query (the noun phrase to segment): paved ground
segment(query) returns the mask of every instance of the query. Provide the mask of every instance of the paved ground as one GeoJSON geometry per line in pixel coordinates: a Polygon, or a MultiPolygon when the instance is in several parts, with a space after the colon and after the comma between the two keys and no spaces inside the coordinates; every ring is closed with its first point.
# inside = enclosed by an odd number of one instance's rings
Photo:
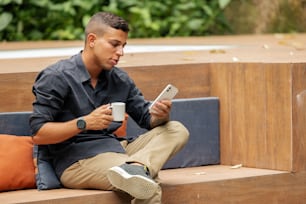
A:
{"type": "MultiPolygon", "coordinates": [[[[232,36],[223,36],[183,38],[144,39],[130,39],[128,42],[128,48],[125,55],[121,60],[118,66],[124,67],[139,66],[147,66],[165,64],[188,64],[222,62],[230,63],[235,62],[262,62],[297,63],[306,61],[306,34],[294,34],[286,35],[277,34],[273,35],[254,35],[232,36]]],[[[83,42],[79,41],[45,41],[41,42],[0,42],[0,73],[31,72],[35,72],[60,59],[66,58],[72,54],[77,52],[83,46],[83,42]],[[5,59],[7,53],[19,55],[15,58],[5,59]],[[32,58],[28,58],[31,53],[37,55],[32,58]],[[42,58],[39,54],[41,54],[46,53],[42,58]],[[21,58],[23,54],[25,58],[21,58]]]]}
{"type": "MultiPolygon", "coordinates": [[[[0,50],[0,59],[16,59],[33,58],[54,57],[58,57],[69,56],[73,55],[81,50],[83,46],[74,46],[72,47],[46,48],[33,48],[29,49],[7,50],[0,50]]],[[[124,54],[143,53],[151,53],[166,52],[189,51],[217,50],[223,50],[232,49],[236,46],[226,45],[127,45],[124,49],[124,54]]]]}

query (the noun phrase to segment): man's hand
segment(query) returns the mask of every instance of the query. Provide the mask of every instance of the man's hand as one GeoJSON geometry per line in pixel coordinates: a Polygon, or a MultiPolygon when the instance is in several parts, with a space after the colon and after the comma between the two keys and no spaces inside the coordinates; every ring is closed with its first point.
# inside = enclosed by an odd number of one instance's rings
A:
{"type": "Polygon", "coordinates": [[[164,124],[164,123],[169,121],[169,116],[171,109],[172,104],[171,100],[160,100],[162,101],[158,101],[150,110],[150,113],[152,117],[151,118],[151,127],[153,128],[159,125],[164,124]]]}
{"type": "Polygon", "coordinates": [[[112,111],[109,104],[105,105],[103,105],[99,107],[93,111],[89,114],[83,117],[86,122],[86,130],[99,130],[108,128],[108,127],[113,120],[112,111]]]}

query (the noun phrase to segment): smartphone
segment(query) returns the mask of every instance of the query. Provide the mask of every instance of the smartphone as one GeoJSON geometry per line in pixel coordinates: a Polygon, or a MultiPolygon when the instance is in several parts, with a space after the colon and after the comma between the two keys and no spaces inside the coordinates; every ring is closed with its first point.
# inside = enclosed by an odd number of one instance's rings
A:
{"type": "Polygon", "coordinates": [[[149,109],[151,109],[154,105],[157,102],[161,100],[167,99],[169,100],[173,99],[178,92],[178,89],[174,86],[172,84],[168,84],[158,96],[153,102],[150,106],[149,109]]]}

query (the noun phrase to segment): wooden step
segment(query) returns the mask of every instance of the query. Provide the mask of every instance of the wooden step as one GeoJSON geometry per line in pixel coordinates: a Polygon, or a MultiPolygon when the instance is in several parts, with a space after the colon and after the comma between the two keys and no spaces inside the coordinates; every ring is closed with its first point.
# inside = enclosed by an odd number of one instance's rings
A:
{"type": "MultiPolygon", "coordinates": [[[[163,192],[163,204],[211,204],[216,203],[220,204],[237,203],[259,204],[290,203],[290,204],[301,203],[306,199],[306,172],[302,172],[294,174],[289,172],[263,169],[249,168],[244,167],[238,168],[230,168],[232,166],[216,165],[210,166],[196,167],[165,170],[161,171],[159,176],[162,184],[163,192]]],[[[50,204],[54,203],[59,204],[82,204],[87,203],[96,204],[100,203],[115,204],[119,204],[130,203],[128,196],[112,192],[95,190],[82,190],[58,189],[43,191],[38,191],[34,189],[23,190],[0,193],[0,204],[16,203],[31,204],[50,204]]]]}
{"type": "MultiPolygon", "coordinates": [[[[210,50],[143,53],[126,53],[118,66],[127,71],[148,100],[153,100],[167,83],[172,83],[178,87],[180,91],[176,98],[190,98],[210,96],[218,97],[220,101],[220,158],[221,164],[243,163],[247,166],[298,172],[306,170],[306,119],[305,115],[306,107],[306,76],[305,45],[306,33],[302,34],[274,35],[220,36],[190,38],[138,39],[128,41],[130,45],[231,45],[235,48],[224,50],[210,50]]],[[[37,73],[48,65],[66,57],[56,57],[7,59],[0,59],[1,66],[0,73],[0,95],[3,96],[0,101],[0,112],[15,111],[31,111],[34,98],[31,89],[37,73]]],[[[0,51],[31,48],[40,48],[82,46],[82,42],[35,42],[13,43],[2,42],[0,46],[0,51]]]]}
{"type": "Polygon", "coordinates": [[[163,193],[163,203],[166,204],[238,204],[293,204],[302,204],[306,199],[306,172],[302,172],[294,174],[289,172],[263,169],[240,167],[242,168],[232,169],[231,166],[217,165],[213,166],[209,166],[183,169],[185,170],[175,169],[161,172],[160,176],[162,181],[163,193]]]}

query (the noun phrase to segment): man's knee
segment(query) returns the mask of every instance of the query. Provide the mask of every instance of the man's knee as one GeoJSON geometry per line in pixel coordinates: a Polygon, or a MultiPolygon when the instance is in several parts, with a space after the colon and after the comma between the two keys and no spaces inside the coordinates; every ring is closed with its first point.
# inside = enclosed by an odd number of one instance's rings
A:
{"type": "Polygon", "coordinates": [[[184,144],[188,141],[189,137],[189,132],[188,130],[181,122],[177,121],[169,121],[166,125],[166,127],[173,137],[176,137],[176,140],[180,141],[184,144]]]}

